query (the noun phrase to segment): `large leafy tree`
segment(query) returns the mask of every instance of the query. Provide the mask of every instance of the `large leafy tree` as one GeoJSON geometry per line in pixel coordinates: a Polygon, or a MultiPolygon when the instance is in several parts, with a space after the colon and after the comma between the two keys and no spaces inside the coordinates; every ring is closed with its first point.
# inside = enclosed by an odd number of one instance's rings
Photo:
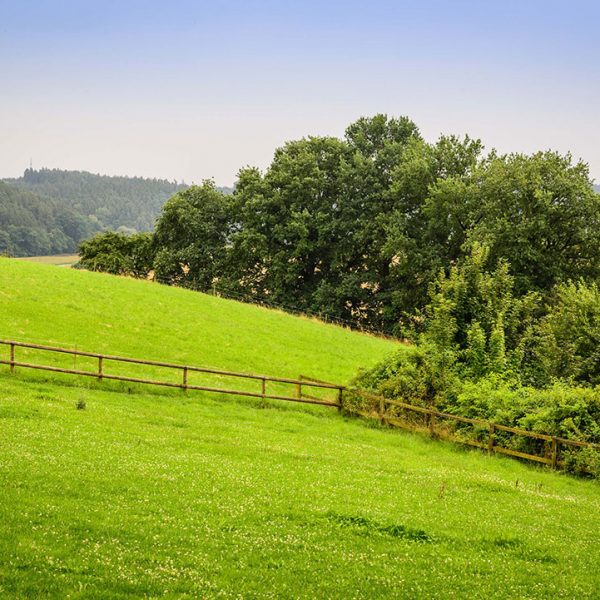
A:
{"type": "Polygon", "coordinates": [[[217,190],[212,181],[205,181],[202,185],[192,187],[178,193],[167,202],[160,217],[157,221],[154,237],[156,256],[154,263],[155,275],[158,280],[165,283],[174,283],[204,291],[211,289],[223,272],[223,263],[231,227],[230,197],[217,190]]]}
{"type": "Polygon", "coordinates": [[[153,240],[151,233],[141,233],[130,235],[110,231],[99,233],[79,245],[78,250],[80,257],[78,267],[93,271],[100,271],[118,275],[128,275],[136,277],[147,277],[151,270],[154,258],[153,240]]]}
{"type": "Polygon", "coordinates": [[[448,269],[467,253],[474,243],[486,244],[492,265],[506,259],[511,265],[515,278],[515,292],[520,295],[534,289],[546,295],[556,283],[575,277],[595,279],[600,275],[600,197],[593,192],[586,164],[572,164],[571,157],[545,152],[527,156],[518,154],[498,156],[494,152],[483,158],[480,143],[469,139],[443,138],[433,146],[422,143],[414,144],[396,170],[391,190],[397,196],[397,208],[390,220],[386,248],[393,257],[396,295],[394,299],[399,313],[423,305],[426,300],[428,287],[440,268],[448,269]]]}
{"type": "Polygon", "coordinates": [[[382,299],[388,283],[389,261],[383,252],[386,220],[394,202],[388,191],[393,170],[401,159],[404,149],[412,139],[420,139],[415,125],[407,119],[389,119],[382,114],[370,119],[362,119],[348,128],[345,140],[314,137],[287,144],[276,152],[273,162],[263,176],[255,169],[245,169],[240,174],[235,196],[236,225],[229,254],[227,274],[221,284],[240,293],[300,309],[322,311],[334,317],[369,323],[380,323],[385,306],[382,299]]]}
{"type": "Polygon", "coordinates": [[[600,197],[592,191],[587,165],[581,163],[573,164],[570,155],[562,156],[553,152],[542,152],[529,156],[518,154],[492,158],[478,176],[476,196],[480,214],[470,236],[490,246],[492,260],[505,259],[509,261],[515,275],[516,290],[520,294],[532,289],[548,292],[556,283],[577,278],[596,279],[600,273],[600,197]]]}
{"type": "Polygon", "coordinates": [[[452,136],[440,138],[436,144],[428,144],[421,140],[413,140],[404,153],[402,159],[395,168],[391,180],[389,193],[393,200],[393,212],[387,216],[386,235],[384,250],[389,260],[393,291],[388,306],[393,322],[403,313],[423,306],[427,300],[429,285],[441,268],[447,268],[463,255],[468,233],[480,218],[480,209],[476,197],[475,173],[481,161],[482,146],[480,142],[467,137],[463,139],[452,136]]]}

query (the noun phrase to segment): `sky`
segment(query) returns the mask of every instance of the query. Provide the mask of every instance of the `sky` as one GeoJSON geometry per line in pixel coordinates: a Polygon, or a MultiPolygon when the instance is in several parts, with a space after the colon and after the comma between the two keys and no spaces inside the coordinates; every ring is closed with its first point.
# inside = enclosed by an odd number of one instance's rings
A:
{"type": "Polygon", "coordinates": [[[276,148],[288,141],[310,135],[343,136],[345,128],[359,117],[381,113],[412,118],[428,141],[434,141],[442,134],[468,134],[503,153],[553,149],[589,163],[591,175],[600,183],[600,2],[596,0],[544,0],[298,1],[78,0],[0,0],[0,177],[17,177],[29,166],[84,170],[96,173],[164,178],[191,183],[212,177],[218,185],[233,185],[238,170],[247,165],[267,168],[276,148]]]}

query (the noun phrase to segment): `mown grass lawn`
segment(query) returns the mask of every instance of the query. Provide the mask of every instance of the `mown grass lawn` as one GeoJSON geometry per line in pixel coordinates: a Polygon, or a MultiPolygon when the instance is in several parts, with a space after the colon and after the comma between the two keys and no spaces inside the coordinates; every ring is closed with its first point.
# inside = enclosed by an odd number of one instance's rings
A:
{"type": "Polygon", "coordinates": [[[0,383],[0,595],[9,598],[124,598],[128,597],[251,598],[597,598],[600,587],[600,490],[598,484],[527,466],[513,460],[483,455],[401,432],[382,430],[323,409],[273,405],[261,409],[256,402],[181,392],[163,395],[149,391],[106,390],[31,380],[25,374],[10,375],[2,367],[0,383]],[[78,411],[76,402],[85,402],[86,408],[78,411]]]}

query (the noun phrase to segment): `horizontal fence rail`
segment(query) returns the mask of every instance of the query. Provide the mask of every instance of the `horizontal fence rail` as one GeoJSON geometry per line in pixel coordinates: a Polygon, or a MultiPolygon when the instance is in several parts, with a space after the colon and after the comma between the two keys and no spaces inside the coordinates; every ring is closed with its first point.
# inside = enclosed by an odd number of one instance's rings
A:
{"type": "Polygon", "coordinates": [[[13,373],[17,367],[47,371],[94,378],[98,380],[113,380],[143,384],[235,395],[265,399],[280,400],[335,407],[341,409],[341,386],[337,384],[313,382],[296,379],[229,371],[205,367],[103,354],[38,344],[8,340],[0,340],[0,345],[9,346],[9,359],[0,359],[0,364],[8,365],[13,373]],[[18,348],[96,359],[97,365],[96,370],[86,370],[20,361],[15,357],[18,348]],[[114,362],[155,367],[179,371],[182,376],[177,382],[114,374],[106,371],[107,362],[114,362]],[[189,384],[188,379],[191,372],[254,381],[260,383],[260,391],[239,390],[212,386],[189,384]],[[337,394],[334,400],[314,396],[310,398],[302,396],[302,385],[315,389],[333,391],[337,394]],[[295,396],[269,393],[268,386],[269,382],[286,386],[294,386],[295,396]]]}
{"type": "MultiPolygon", "coordinates": [[[[433,437],[444,439],[458,443],[476,447],[486,451],[490,454],[497,453],[545,464],[554,469],[564,466],[560,459],[560,447],[589,448],[600,452],[600,444],[569,439],[512,427],[481,419],[467,417],[439,411],[432,407],[422,407],[391,399],[356,388],[344,387],[340,391],[341,396],[345,393],[353,394],[369,401],[373,409],[367,412],[359,410],[347,404],[345,406],[346,411],[367,418],[377,418],[382,424],[429,434],[433,437]],[[549,445],[547,455],[533,454],[502,446],[498,441],[496,432],[504,432],[541,441],[549,445]],[[459,437],[450,433],[439,424],[440,419],[478,426],[485,432],[485,441],[475,439],[459,437]],[[394,407],[424,416],[427,422],[420,426],[398,416],[389,413],[388,407],[394,407]]],[[[329,383],[324,381],[301,375],[305,386],[309,382],[329,383]]],[[[308,394],[302,395],[307,398],[313,398],[308,394]]]]}
{"type": "Polygon", "coordinates": [[[461,416],[439,411],[432,407],[424,407],[389,399],[366,391],[302,375],[296,379],[230,371],[206,367],[96,353],[79,350],[12,340],[0,340],[0,346],[8,347],[9,355],[7,359],[0,357],[0,365],[8,365],[13,373],[18,368],[40,370],[94,378],[99,381],[112,380],[151,385],[241,396],[256,398],[296,402],[336,408],[362,417],[378,419],[382,424],[429,434],[433,437],[473,446],[491,453],[498,453],[544,464],[556,470],[565,464],[560,460],[561,446],[575,448],[589,448],[600,452],[600,444],[568,439],[512,427],[480,419],[461,416]],[[96,363],[93,371],[17,360],[17,349],[23,349],[61,355],[93,359],[96,363]],[[112,373],[105,369],[109,362],[154,367],[179,372],[179,381],[169,381],[112,373]],[[258,382],[260,391],[255,391],[193,384],[189,382],[189,376],[194,373],[258,382]],[[506,433],[544,442],[543,454],[535,454],[501,446],[498,433],[506,433]],[[442,425],[444,420],[479,427],[482,440],[471,437],[462,438],[442,425]],[[361,410],[344,401],[345,394],[354,395],[369,402],[369,411],[361,410]],[[281,386],[294,386],[294,395],[270,393],[269,383],[281,386]],[[389,409],[413,413],[425,419],[425,423],[414,423],[389,409]],[[327,393],[333,393],[335,397],[327,397],[327,393]]]}

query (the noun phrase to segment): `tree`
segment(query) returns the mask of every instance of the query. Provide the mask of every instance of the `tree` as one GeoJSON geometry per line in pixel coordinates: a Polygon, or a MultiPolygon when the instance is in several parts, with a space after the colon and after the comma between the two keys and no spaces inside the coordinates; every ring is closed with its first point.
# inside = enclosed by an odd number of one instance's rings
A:
{"type": "Polygon", "coordinates": [[[476,200],[480,207],[480,216],[474,226],[469,238],[489,245],[491,261],[505,259],[510,262],[515,278],[515,288],[519,295],[533,289],[547,294],[556,284],[572,278],[597,279],[600,274],[600,197],[592,191],[587,164],[573,163],[570,155],[562,156],[553,152],[540,152],[530,156],[516,154],[494,158],[488,162],[480,175],[476,200]]]}
{"type": "Polygon", "coordinates": [[[528,156],[517,154],[498,156],[493,152],[485,158],[481,156],[482,147],[478,141],[451,137],[442,139],[434,146],[415,141],[404,154],[405,158],[395,170],[391,191],[397,199],[397,209],[389,220],[386,249],[393,257],[396,294],[395,302],[400,313],[424,304],[428,285],[440,268],[447,269],[468,253],[471,246],[478,243],[489,247],[491,265],[508,260],[515,278],[515,292],[519,296],[533,289],[547,295],[556,283],[575,277],[593,280],[600,276],[600,198],[592,189],[587,166],[582,163],[573,164],[570,155],[563,156],[552,152],[543,152],[528,156]]]}
{"type": "MultiPolygon", "coordinates": [[[[324,313],[331,317],[400,334],[406,332],[409,315],[431,303],[429,292],[432,281],[441,286],[440,273],[450,278],[458,264],[468,271],[482,247],[486,247],[485,270],[499,280],[505,280],[506,263],[511,265],[511,295],[525,299],[532,290],[547,298],[554,286],[575,276],[591,282],[600,278],[600,196],[593,192],[586,165],[549,151],[532,155],[484,153],[482,143],[469,137],[443,136],[433,144],[423,141],[415,124],[406,117],[396,119],[378,115],[356,121],[347,128],[344,138],[310,137],[284,144],[264,173],[255,168],[241,169],[233,196],[223,195],[211,182],[177,193],[165,206],[156,226],[154,267],[159,280],[206,291],[215,288],[248,300],[258,300],[301,311],[324,313]]],[[[485,336],[487,369],[503,371],[512,352],[509,315],[499,314],[494,322],[474,316],[467,324],[458,323],[458,335],[473,340],[472,356],[480,355],[479,342],[485,336]]],[[[75,231],[78,224],[63,218],[62,228],[75,231]]],[[[41,246],[50,242],[47,238],[19,242],[41,246]]]]}
{"type": "Polygon", "coordinates": [[[390,311],[395,322],[405,313],[424,306],[427,301],[429,284],[437,275],[441,268],[447,268],[464,255],[464,246],[470,230],[480,217],[480,207],[477,203],[475,174],[481,162],[482,145],[480,141],[469,138],[460,139],[454,136],[443,136],[434,144],[428,144],[421,140],[412,140],[392,174],[389,193],[393,201],[393,211],[386,215],[385,241],[384,250],[391,265],[390,270],[393,292],[390,299],[390,311]]]}
{"type": "Polygon", "coordinates": [[[410,139],[419,139],[417,127],[406,118],[389,119],[383,114],[369,119],[361,119],[347,129],[345,140],[314,137],[289,143],[277,151],[270,167],[264,175],[253,169],[241,170],[234,198],[236,221],[227,266],[229,275],[220,283],[248,297],[265,299],[301,310],[322,311],[331,316],[369,324],[382,324],[390,321],[386,314],[386,296],[389,292],[389,259],[383,251],[386,224],[393,202],[388,193],[391,175],[410,139]]]}
{"type": "Polygon", "coordinates": [[[430,301],[424,310],[425,326],[420,342],[430,348],[433,356],[445,355],[448,363],[455,365],[463,376],[478,378],[490,373],[519,375],[524,358],[524,347],[538,316],[539,295],[532,293],[517,298],[514,293],[514,279],[505,260],[500,262],[493,271],[489,271],[490,249],[475,243],[472,248],[470,254],[449,270],[448,275],[442,270],[430,290],[430,301]]]}
{"type": "Polygon", "coordinates": [[[176,194],[165,204],[161,215],[157,221],[154,237],[154,245],[156,252],[154,263],[155,276],[160,282],[182,285],[207,292],[223,273],[223,265],[231,229],[230,197],[218,191],[212,181],[205,181],[201,186],[194,186],[176,194]]]}

